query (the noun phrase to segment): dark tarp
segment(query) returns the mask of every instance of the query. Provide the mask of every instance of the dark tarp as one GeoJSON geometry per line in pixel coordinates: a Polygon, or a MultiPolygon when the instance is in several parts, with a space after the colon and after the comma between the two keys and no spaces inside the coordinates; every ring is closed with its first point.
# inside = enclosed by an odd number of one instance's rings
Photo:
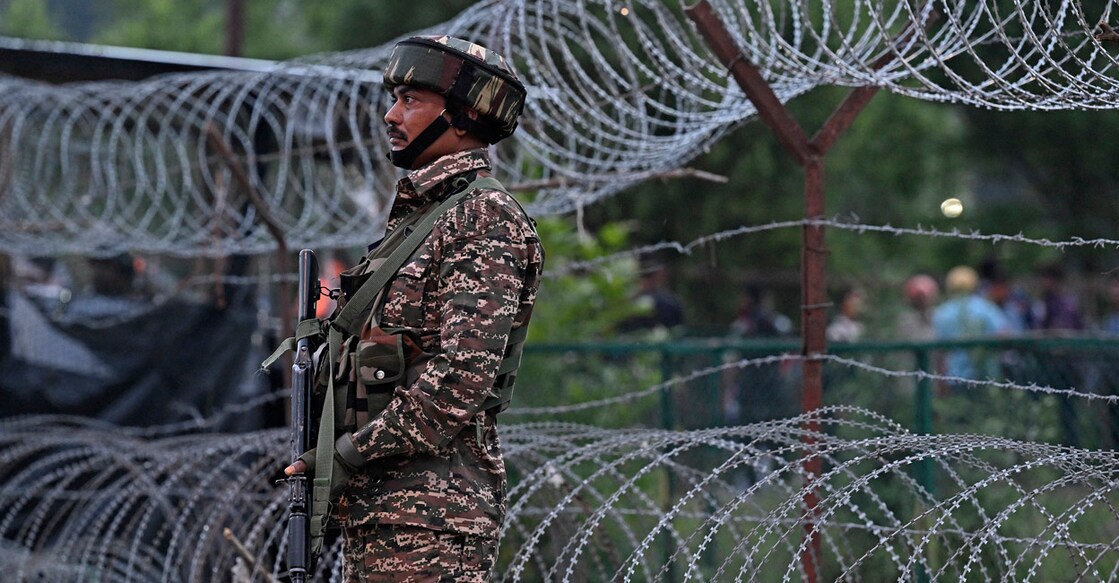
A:
{"type": "MultiPolygon", "coordinates": [[[[7,351],[0,363],[0,416],[27,414],[68,414],[92,417],[120,425],[143,427],[210,417],[225,406],[246,403],[272,391],[269,376],[253,373],[265,350],[252,342],[259,323],[251,306],[219,310],[207,305],[173,301],[144,309],[122,321],[93,326],[81,318],[67,324],[46,316],[48,307],[16,293],[8,293],[11,334],[7,351]]],[[[215,428],[225,431],[249,430],[276,424],[276,404],[270,410],[257,407],[247,412],[225,416],[215,428]]]]}

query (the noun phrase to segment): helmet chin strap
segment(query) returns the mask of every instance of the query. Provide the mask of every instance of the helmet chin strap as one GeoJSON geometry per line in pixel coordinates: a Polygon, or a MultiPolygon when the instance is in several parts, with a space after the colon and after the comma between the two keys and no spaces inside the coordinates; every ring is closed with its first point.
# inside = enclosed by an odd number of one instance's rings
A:
{"type": "Polygon", "coordinates": [[[393,165],[410,171],[415,160],[445,132],[452,127],[449,121],[444,116],[445,108],[427,127],[403,148],[399,150],[392,150],[388,153],[388,157],[393,165]]]}

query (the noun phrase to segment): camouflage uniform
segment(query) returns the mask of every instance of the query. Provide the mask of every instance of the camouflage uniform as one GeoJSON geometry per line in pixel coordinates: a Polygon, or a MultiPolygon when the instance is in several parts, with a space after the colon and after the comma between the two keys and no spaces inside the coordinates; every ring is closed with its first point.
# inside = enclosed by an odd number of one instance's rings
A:
{"type": "MultiPolygon", "coordinates": [[[[491,394],[510,332],[528,324],[538,287],[544,255],[533,224],[510,195],[497,190],[481,189],[468,195],[436,222],[433,231],[397,273],[386,291],[380,322],[382,328],[406,328],[416,333],[425,352],[432,354],[414,380],[397,389],[386,409],[359,427],[351,436],[357,451],[368,461],[358,474],[352,476],[336,507],[346,533],[347,557],[363,555],[362,566],[402,560],[399,556],[378,558],[379,554],[403,552],[404,541],[384,542],[396,528],[414,527],[467,538],[469,548],[487,548],[487,555],[467,562],[491,568],[505,511],[506,476],[493,412],[478,410],[491,394]]],[[[400,180],[389,220],[390,229],[428,200],[442,198],[454,192],[455,179],[489,175],[490,161],[484,148],[445,155],[400,180]]],[[[368,323],[361,334],[374,334],[368,323]]],[[[420,546],[435,553],[438,546],[420,546]]],[[[446,557],[457,565],[460,558],[446,557]]],[[[357,564],[346,572],[357,573],[357,564]]]]}
{"type": "Polygon", "coordinates": [[[344,575],[347,581],[398,581],[402,582],[443,581],[457,583],[483,583],[489,580],[497,547],[497,540],[489,535],[485,537],[446,532],[417,527],[386,525],[361,528],[347,529],[344,568],[344,575]]]}

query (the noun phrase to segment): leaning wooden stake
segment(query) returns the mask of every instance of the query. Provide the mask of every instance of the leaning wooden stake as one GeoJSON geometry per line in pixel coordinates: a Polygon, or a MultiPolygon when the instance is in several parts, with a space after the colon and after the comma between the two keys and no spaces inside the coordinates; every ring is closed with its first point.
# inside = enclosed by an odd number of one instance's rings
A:
{"type": "Polygon", "coordinates": [[[266,571],[233,532],[230,528],[226,527],[222,529],[224,538],[232,544],[237,553],[250,567],[254,571],[262,577],[267,583],[276,583],[274,578],[266,571]]]}

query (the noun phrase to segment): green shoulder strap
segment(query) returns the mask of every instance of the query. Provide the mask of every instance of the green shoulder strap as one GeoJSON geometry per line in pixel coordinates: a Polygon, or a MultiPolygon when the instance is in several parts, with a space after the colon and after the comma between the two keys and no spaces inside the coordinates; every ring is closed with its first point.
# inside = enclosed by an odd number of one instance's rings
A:
{"type": "Polygon", "coordinates": [[[337,328],[345,335],[353,335],[359,332],[362,321],[361,315],[372,303],[391,277],[431,231],[437,218],[474,189],[481,187],[507,192],[498,180],[490,177],[482,177],[471,182],[463,189],[445,199],[441,205],[421,211],[418,220],[403,224],[387,237],[383,245],[392,249],[391,238],[404,236],[404,240],[385,260],[375,272],[354,294],[332,322],[324,325],[323,321],[316,318],[298,322],[295,336],[283,340],[270,356],[262,362],[261,368],[266,369],[287,353],[293,351],[297,342],[304,337],[315,337],[317,343],[328,337],[326,333],[330,328],[337,328]],[[419,232],[419,236],[411,235],[419,232]]]}
{"type": "Polygon", "coordinates": [[[435,222],[469,193],[479,188],[487,188],[507,192],[499,181],[491,177],[480,177],[446,199],[433,210],[429,209],[413,230],[348,300],[329,325],[327,334],[328,348],[327,360],[330,366],[328,386],[326,391],[316,444],[316,464],[313,482],[310,519],[313,553],[317,556],[321,549],[330,505],[331,473],[335,448],[335,406],[345,406],[345,394],[335,394],[345,390],[345,385],[334,387],[334,367],[344,338],[359,333],[363,322],[360,316],[372,303],[391,278],[433,230],[435,222]]]}
{"type": "Polygon", "coordinates": [[[372,303],[391,278],[418,247],[432,230],[436,221],[447,211],[469,193],[479,188],[486,188],[505,191],[500,182],[493,177],[481,177],[468,184],[464,189],[450,196],[434,209],[429,211],[418,223],[415,228],[350,298],[342,309],[331,322],[330,327],[346,336],[359,333],[363,318],[359,317],[372,303]]]}

